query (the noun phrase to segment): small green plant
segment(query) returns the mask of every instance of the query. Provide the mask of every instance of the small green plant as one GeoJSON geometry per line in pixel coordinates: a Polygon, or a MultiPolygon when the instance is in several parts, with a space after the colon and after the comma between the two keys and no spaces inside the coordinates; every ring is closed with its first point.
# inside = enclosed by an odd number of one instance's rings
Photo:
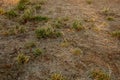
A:
{"type": "Polygon", "coordinates": [[[12,9],[10,10],[7,12],[6,11],[6,15],[10,18],[17,17],[17,12],[16,12],[12,9]]]}
{"type": "Polygon", "coordinates": [[[31,2],[28,0],[20,0],[17,6],[18,9],[21,10],[25,10],[26,8],[27,3],[31,2]]]}
{"type": "Polygon", "coordinates": [[[0,8],[0,15],[4,14],[5,13],[4,9],[0,8]]]}
{"type": "Polygon", "coordinates": [[[31,19],[31,20],[36,21],[48,21],[50,19],[48,17],[42,16],[33,16],[31,19]]]}
{"type": "Polygon", "coordinates": [[[26,9],[21,17],[21,22],[26,22],[30,20],[31,20],[32,16],[33,16],[33,12],[32,9],[26,9]]]}
{"type": "Polygon", "coordinates": [[[16,26],[15,29],[16,29],[16,33],[25,33],[26,31],[26,30],[25,26],[16,26]]]}
{"type": "Polygon", "coordinates": [[[34,6],[36,7],[35,8],[36,10],[41,9],[41,5],[39,4],[34,6]]]}
{"type": "Polygon", "coordinates": [[[36,46],[35,42],[31,41],[29,43],[28,41],[25,45],[25,48],[29,49],[32,48],[36,47],[36,46]]]}
{"type": "Polygon", "coordinates": [[[18,9],[21,10],[25,10],[26,6],[25,4],[21,3],[20,2],[17,6],[18,9]]]}
{"type": "Polygon", "coordinates": [[[58,20],[56,20],[55,22],[54,20],[54,25],[56,28],[60,28],[64,26],[62,22],[58,20]]]}
{"type": "Polygon", "coordinates": [[[107,19],[109,21],[114,21],[114,17],[110,16],[108,16],[107,19]]]}
{"type": "Polygon", "coordinates": [[[106,15],[108,15],[110,11],[110,8],[103,8],[102,13],[106,15]]]}
{"type": "Polygon", "coordinates": [[[56,28],[61,28],[66,26],[67,24],[68,19],[69,21],[68,17],[64,17],[66,18],[59,18],[54,21],[53,22],[53,26],[56,28]]]}
{"type": "Polygon", "coordinates": [[[29,60],[29,56],[24,55],[26,54],[20,53],[17,57],[17,61],[19,64],[23,64],[28,62],[29,60]]]}
{"type": "Polygon", "coordinates": [[[47,0],[40,0],[39,4],[42,5],[44,5],[45,4],[47,0]]]}
{"type": "Polygon", "coordinates": [[[19,3],[28,3],[30,1],[28,0],[20,0],[19,3]]]}
{"type": "Polygon", "coordinates": [[[11,28],[7,30],[5,30],[1,33],[5,36],[10,36],[19,34],[24,33],[26,32],[26,28],[22,26],[18,26],[11,28]]]}
{"type": "Polygon", "coordinates": [[[60,46],[63,47],[68,47],[72,44],[67,40],[65,38],[63,42],[61,42],[60,46]]]}
{"type": "Polygon", "coordinates": [[[53,38],[60,37],[61,36],[61,32],[55,30],[55,29],[49,27],[47,28],[38,28],[35,32],[36,36],[38,39],[43,38],[53,38]]]}
{"type": "Polygon", "coordinates": [[[17,6],[18,9],[21,10],[25,10],[26,9],[26,5],[31,1],[28,0],[20,0],[17,6]]]}
{"type": "Polygon", "coordinates": [[[51,75],[51,80],[66,80],[64,76],[61,76],[63,75],[59,73],[55,73],[51,75]]]}
{"type": "Polygon", "coordinates": [[[95,80],[111,80],[109,75],[106,73],[100,70],[95,70],[90,73],[90,78],[94,79],[95,80]]]}
{"type": "Polygon", "coordinates": [[[62,48],[63,47],[67,47],[71,44],[69,42],[65,41],[60,44],[62,48]]]}
{"type": "Polygon", "coordinates": [[[74,55],[80,55],[84,52],[79,48],[76,48],[71,50],[74,55]]]}
{"type": "Polygon", "coordinates": [[[120,38],[120,30],[115,30],[117,31],[114,31],[110,34],[114,37],[116,37],[120,38]]]}
{"type": "Polygon", "coordinates": [[[104,9],[103,7],[102,14],[103,14],[107,16],[113,15],[111,16],[115,15],[114,11],[107,7],[105,7],[104,9]]]}
{"type": "Polygon", "coordinates": [[[93,1],[91,0],[87,0],[85,1],[89,4],[92,4],[93,1]]]}
{"type": "Polygon", "coordinates": [[[72,28],[75,30],[79,31],[84,29],[84,28],[81,22],[79,21],[75,21],[73,24],[72,28]]]}
{"type": "Polygon", "coordinates": [[[44,16],[33,16],[33,9],[31,7],[30,9],[26,9],[24,12],[24,13],[21,17],[21,22],[34,21],[46,21],[46,22],[50,19],[48,17],[44,16]]]}
{"type": "Polygon", "coordinates": [[[37,49],[34,50],[33,53],[35,56],[36,57],[42,54],[44,52],[42,50],[37,48],[37,49]]]}

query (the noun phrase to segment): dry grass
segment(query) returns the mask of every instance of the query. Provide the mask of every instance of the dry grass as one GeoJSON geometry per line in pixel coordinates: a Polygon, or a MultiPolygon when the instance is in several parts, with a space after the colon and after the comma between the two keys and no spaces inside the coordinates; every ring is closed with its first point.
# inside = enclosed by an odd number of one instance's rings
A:
{"type": "Polygon", "coordinates": [[[119,59],[120,51],[119,47],[120,39],[119,41],[120,36],[119,25],[120,25],[119,20],[120,19],[119,15],[120,9],[119,4],[120,0],[109,0],[19,0],[4,0],[4,3],[1,4],[1,0],[0,1],[0,79],[3,80],[61,80],[101,80],[118,80],[120,72],[119,65],[120,60],[119,59]],[[87,75],[92,68],[90,75],[87,75]],[[92,70],[97,68],[102,70],[92,70]],[[109,72],[107,73],[103,71],[109,72]]]}

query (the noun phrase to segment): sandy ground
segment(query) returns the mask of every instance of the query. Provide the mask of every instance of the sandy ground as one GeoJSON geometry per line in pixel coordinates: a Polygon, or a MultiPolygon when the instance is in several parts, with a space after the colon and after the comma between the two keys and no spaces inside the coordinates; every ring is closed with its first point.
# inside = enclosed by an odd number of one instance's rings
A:
{"type": "MultiPolygon", "coordinates": [[[[46,80],[50,79],[51,74],[56,73],[60,73],[68,78],[68,80],[91,80],[88,75],[90,71],[94,70],[95,69],[99,69],[104,71],[110,75],[112,79],[110,80],[120,80],[120,40],[116,38],[111,37],[110,33],[109,32],[120,29],[120,0],[93,0],[93,3],[89,5],[86,1],[87,0],[47,0],[47,3],[43,6],[42,11],[38,11],[38,13],[36,14],[46,15],[52,18],[65,17],[69,17],[68,25],[69,24],[73,22],[73,21],[77,19],[82,20],[91,20],[93,21],[83,22],[86,29],[82,31],[78,32],[70,31],[69,28],[71,26],[67,26],[64,28],[60,29],[64,34],[65,35],[61,38],[53,39],[45,39],[37,40],[34,35],[34,32],[31,30],[26,33],[27,34],[15,36],[5,37],[0,36],[0,80],[46,80]],[[45,54],[41,56],[31,60],[26,64],[21,66],[15,64],[15,59],[19,51],[26,52],[28,56],[30,53],[26,51],[23,47],[26,42],[31,41],[31,40],[36,42],[37,47],[41,48],[45,50],[45,54]],[[100,12],[105,8],[103,7],[109,7],[112,11],[114,13],[115,21],[110,21],[106,20],[106,16],[100,12]],[[71,51],[71,50],[75,48],[79,48],[84,52],[80,55],[73,55],[71,51]],[[65,38],[71,44],[67,47],[61,47],[60,45],[64,40],[65,38]]],[[[18,23],[16,21],[7,19],[0,15],[0,26],[3,27],[13,26],[18,23]]],[[[30,28],[32,28],[30,25],[34,23],[31,23],[24,24],[30,28]]],[[[37,26],[40,24],[36,25],[37,26]]]]}

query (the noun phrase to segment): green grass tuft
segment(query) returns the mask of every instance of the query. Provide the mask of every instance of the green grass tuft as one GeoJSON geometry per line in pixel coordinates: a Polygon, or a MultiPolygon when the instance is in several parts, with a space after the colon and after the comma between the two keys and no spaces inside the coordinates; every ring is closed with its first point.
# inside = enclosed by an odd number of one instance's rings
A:
{"type": "Polygon", "coordinates": [[[24,55],[26,54],[21,53],[17,56],[17,60],[18,64],[23,64],[28,62],[29,60],[29,56],[24,55]]]}
{"type": "Polygon", "coordinates": [[[23,26],[15,26],[17,27],[13,27],[9,29],[5,30],[4,30],[0,33],[4,36],[10,36],[19,34],[24,33],[26,32],[26,28],[23,26]]]}
{"type": "Polygon", "coordinates": [[[90,73],[90,78],[92,78],[94,80],[111,80],[109,75],[106,73],[100,70],[95,70],[90,73]]]}
{"type": "Polygon", "coordinates": [[[26,9],[26,5],[24,4],[18,4],[17,7],[19,10],[25,10],[26,9]]]}
{"type": "Polygon", "coordinates": [[[36,36],[38,39],[43,38],[53,38],[60,37],[62,35],[61,32],[54,30],[56,29],[51,28],[47,27],[49,28],[38,28],[35,32],[36,36]]]}
{"type": "Polygon", "coordinates": [[[33,53],[35,56],[36,57],[42,54],[43,52],[43,50],[37,48],[37,49],[34,50],[33,53]]]}
{"type": "Polygon", "coordinates": [[[115,30],[117,31],[114,31],[110,34],[114,37],[116,37],[120,38],[120,30],[115,30]]]}
{"type": "Polygon", "coordinates": [[[0,15],[3,15],[5,13],[4,9],[0,8],[0,15]]]}
{"type": "Polygon", "coordinates": [[[73,24],[72,28],[75,30],[80,31],[84,29],[82,22],[78,21],[74,21],[73,24]]]}
{"type": "Polygon", "coordinates": [[[23,14],[20,18],[20,22],[25,22],[30,21],[33,15],[33,13],[32,9],[26,9],[23,14]]]}
{"type": "Polygon", "coordinates": [[[85,1],[89,4],[92,4],[93,0],[87,0],[85,1]]]}
{"type": "Polygon", "coordinates": [[[36,21],[48,21],[50,19],[48,17],[42,16],[34,16],[30,19],[36,21]]]}
{"type": "Polygon", "coordinates": [[[20,0],[17,6],[18,9],[21,10],[25,10],[26,8],[26,4],[29,3],[29,0],[20,0]]]}
{"type": "Polygon", "coordinates": [[[58,73],[55,73],[51,75],[51,80],[66,80],[64,76],[62,74],[58,73]]]}
{"type": "Polygon", "coordinates": [[[35,42],[31,41],[29,42],[28,42],[24,45],[26,49],[27,48],[28,49],[36,47],[36,46],[35,42]]]}
{"type": "Polygon", "coordinates": [[[34,6],[36,7],[35,8],[36,10],[41,9],[41,5],[39,4],[34,6]]]}
{"type": "Polygon", "coordinates": [[[72,53],[75,55],[79,55],[83,54],[83,51],[79,48],[74,48],[76,49],[72,49],[72,53]]]}
{"type": "Polygon", "coordinates": [[[107,19],[109,21],[114,21],[114,17],[110,16],[108,16],[107,19]]]}
{"type": "Polygon", "coordinates": [[[67,21],[69,21],[69,18],[68,17],[64,17],[62,18],[58,18],[54,20],[52,25],[56,28],[62,28],[67,26],[67,21]]]}
{"type": "Polygon", "coordinates": [[[17,12],[16,12],[12,9],[10,10],[7,12],[6,11],[6,16],[9,16],[7,17],[12,18],[17,17],[18,13],[17,15],[17,12]]]}

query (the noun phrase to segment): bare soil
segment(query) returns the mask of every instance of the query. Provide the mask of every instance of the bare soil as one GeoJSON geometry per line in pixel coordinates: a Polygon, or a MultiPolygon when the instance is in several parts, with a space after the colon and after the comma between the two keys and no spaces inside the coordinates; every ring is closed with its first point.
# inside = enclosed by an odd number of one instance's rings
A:
{"type": "MultiPolygon", "coordinates": [[[[36,14],[39,14],[47,16],[53,19],[60,18],[68,17],[69,19],[66,26],[60,29],[64,34],[63,37],[60,37],[56,39],[42,39],[38,40],[35,36],[34,34],[34,30],[37,26],[41,26],[41,23],[39,23],[29,22],[23,25],[29,29],[26,33],[13,36],[11,36],[5,37],[0,35],[0,80],[49,80],[51,75],[54,73],[60,73],[68,79],[66,80],[92,80],[89,76],[90,71],[97,69],[98,69],[102,70],[110,75],[111,79],[112,80],[120,80],[120,39],[111,36],[109,33],[115,30],[120,30],[120,0],[95,0],[90,4],[87,3],[86,0],[47,0],[47,1],[42,7],[42,9],[37,11],[36,14]],[[27,53],[25,54],[31,56],[31,54],[30,50],[28,50],[24,49],[24,44],[29,41],[33,41],[36,43],[37,47],[42,49],[45,51],[44,54],[36,58],[32,57],[31,57],[29,62],[23,65],[18,65],[16,62],[16,58],[19,53],[20,52],[27,53]],[[85,27],[85,30],[79,31],[77,32],[70,29],[71,25],[71,23],[75,20],[82,20],[85,27]],[[101,12],[105,7],[109,7],[112,12],[115,19],[114,21],[109,21],[106,19],[106,15],[102,14],[101,12]],[[76,48],[80,48],[83,52],[82,54],[78,55],[74,55],[71,51],[71,50],[76,48]],[[70,45],[66,47],[62,47],[61,44],[66,39],[70,44],[70,45]],[[91,20],[86,22],[84,20],[91,20]]],[[[6,18],[4,15],[0,15],[0,30],[2,30],[2,28],[6,28],[14,26],[20,23],[18,23],[16,18],[11,20],[11,19],[6,18]]],[[[9,7],[11,6],[15,6],[17,2],[14,1],[11,3],[8,2],[13,0],[8,0],[6,6],[6,1],[3,5],[2,0],[0,3],[1,7],[5,8],[6,10],[11,8],[9,7]]],[[[46,24],[50,24],[50,20],[48,23],[43,23],[46,24]]]]}

